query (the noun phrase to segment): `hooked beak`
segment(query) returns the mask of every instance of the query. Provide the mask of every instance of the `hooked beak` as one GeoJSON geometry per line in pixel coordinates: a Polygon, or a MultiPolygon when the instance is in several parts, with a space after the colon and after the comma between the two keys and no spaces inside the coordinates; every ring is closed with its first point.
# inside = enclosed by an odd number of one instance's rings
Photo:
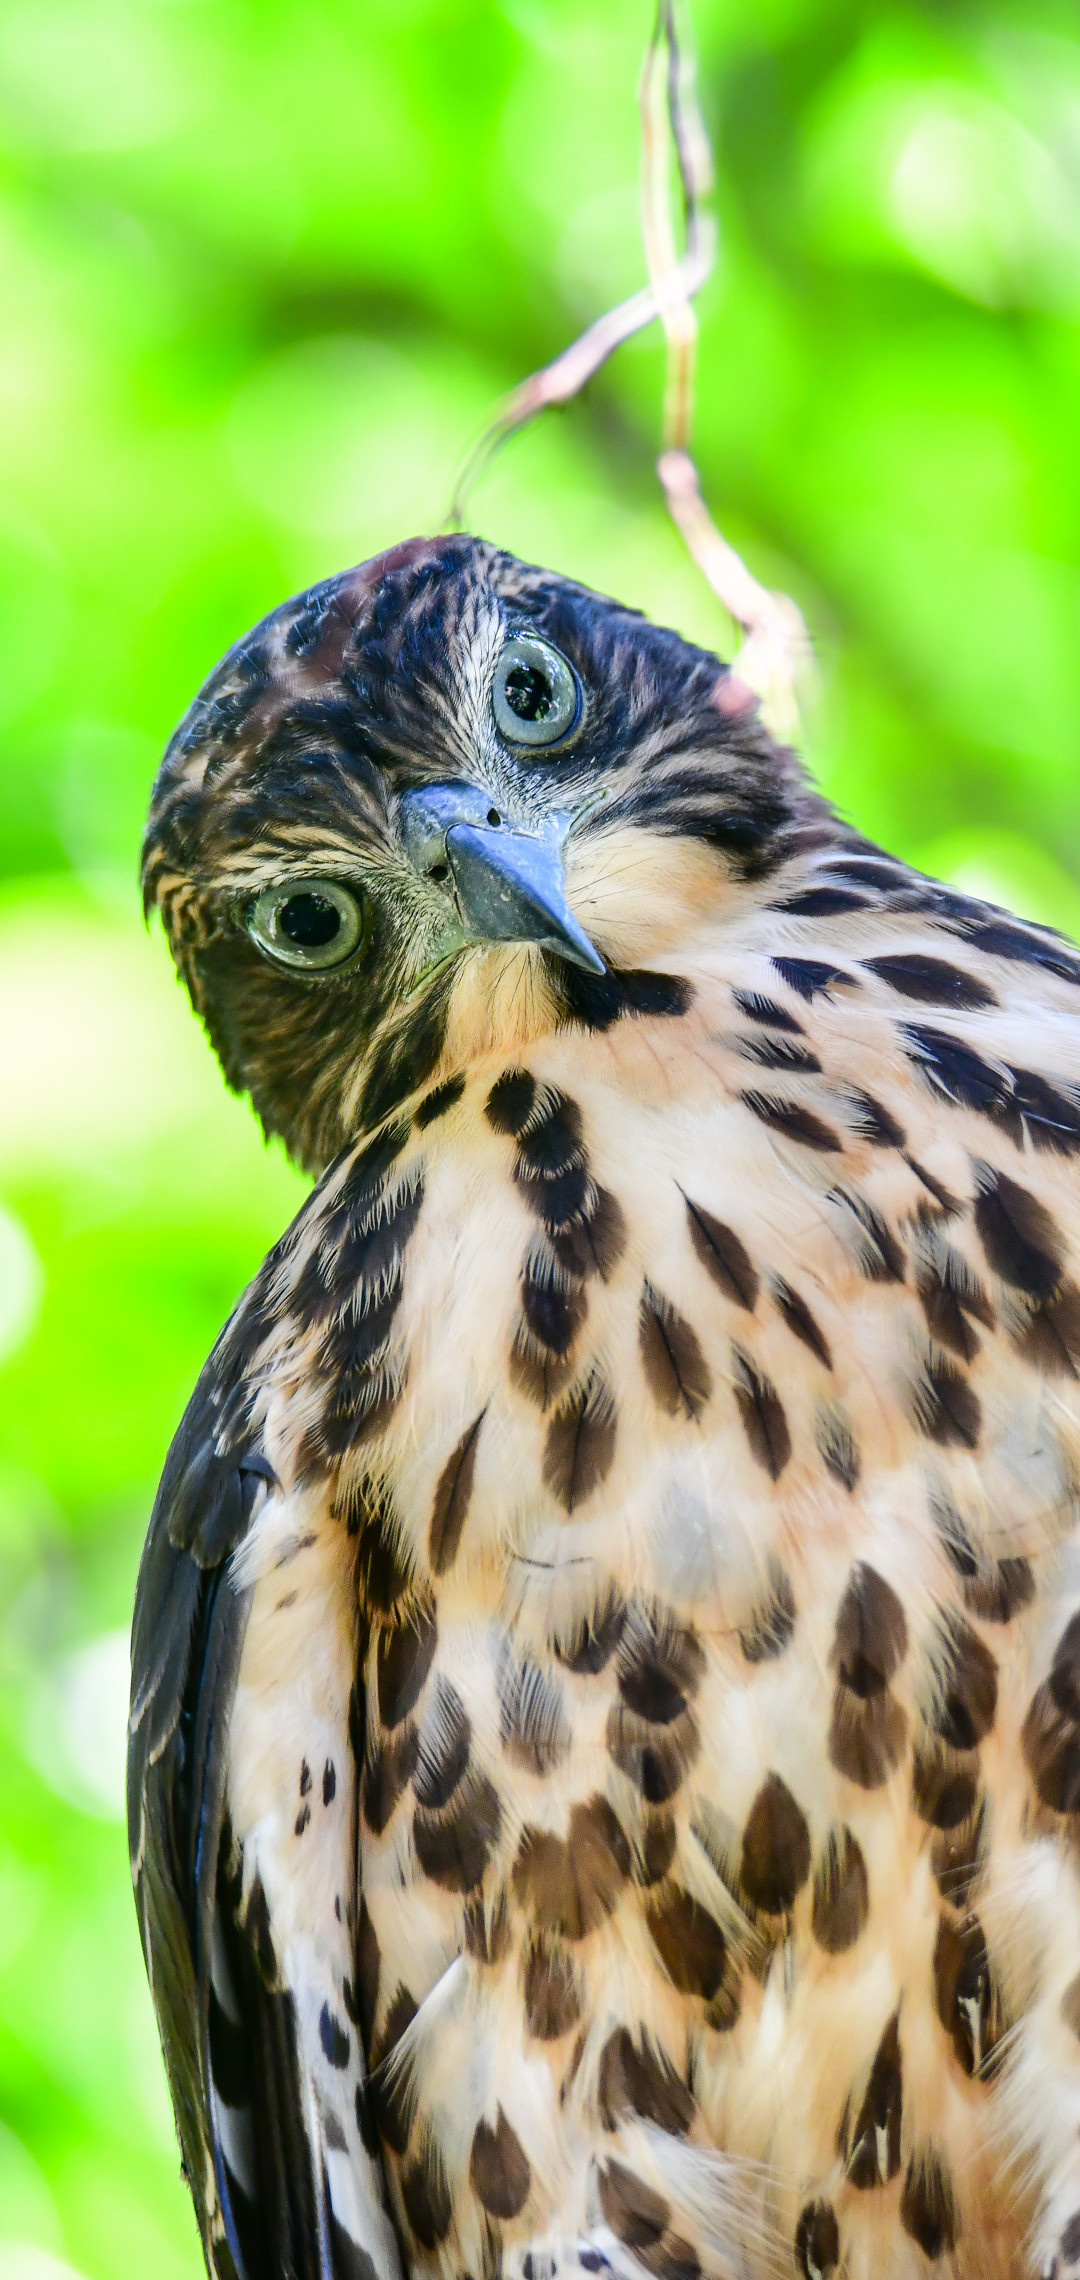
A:
{"type": "Polygon", "coordinates": [[[398,812],[405,852],[419,874],[435,884],[452,883],[461,919],[460,940],[482,942],[533,942],[596,974],[605,972],[605,963],[568,907],[561,853],[571,818],[556,815],[542,834],[509,828],[480,788],[459,782],[418,788],[404,795],[398,812]]]}

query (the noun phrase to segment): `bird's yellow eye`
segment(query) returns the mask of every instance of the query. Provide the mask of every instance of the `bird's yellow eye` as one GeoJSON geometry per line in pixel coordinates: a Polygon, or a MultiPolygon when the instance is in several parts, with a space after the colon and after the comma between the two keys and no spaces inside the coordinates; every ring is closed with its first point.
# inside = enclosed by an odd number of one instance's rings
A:
{"type": "Polygon", "coordinates": [[[512,636],[502,648],[494,678],[492,700],[495,722],[502,736],[510,743],[533,747],[550,746],[565,739],[577,725],[582,707],[578,681],[569,663],[551,644],[529,633],[512,636]]]}
{"type": "Polygon", "coordinates": [[[247,918],[248,931],[259,950],[278,963],[298,970],[321,971],[341,965],[360,945],[364,930],[364,912],[357,895],[334,880],[321,879],[294,879],[263,891],[251,909],[247,918]]]}

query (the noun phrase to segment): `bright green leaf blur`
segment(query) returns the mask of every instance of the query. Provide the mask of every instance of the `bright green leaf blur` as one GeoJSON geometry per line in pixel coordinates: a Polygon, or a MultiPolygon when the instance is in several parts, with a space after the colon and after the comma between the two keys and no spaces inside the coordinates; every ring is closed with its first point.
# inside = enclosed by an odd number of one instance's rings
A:
{"type": "MultiPolygon", "coordinates": [[[[142,1978],[119,1813],[127,1630],[138,1548],[168,1437],[221,1320],[304,1190],[225,1088],[136,902],[137,839],[156,760],[176,719],[224,647],[288,592],[444,517],[455,465],[495,399],[640,278],[635,95],[648,0],[0,0],[0,1973],[0,2280],[195,2280],[199,2265],[142,1978]]],[[[704,300],[698,434],[706,493],[755,571],[797,594],[818,640],[822,684],[807,739],[822,781],[860,826],[963,885],[1080,932],[1080,28],[1073,4],[883,6],[872,0],[696,0],[705,99],[719,155],[723,266],[704,300]]],[[[724,647],[731,634],[664,520],[652,471],[663,377],[657,345],[629,346],[577,406],[510,446],[474,500],[474,527],[724,647]]]]}

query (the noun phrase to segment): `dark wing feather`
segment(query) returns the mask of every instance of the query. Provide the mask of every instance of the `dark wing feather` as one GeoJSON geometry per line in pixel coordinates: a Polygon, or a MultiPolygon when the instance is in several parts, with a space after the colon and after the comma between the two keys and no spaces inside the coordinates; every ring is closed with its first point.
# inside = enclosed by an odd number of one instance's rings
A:
{"type": "Polygon", "coordinates": [[[252,1433],[245,1370],[259,1322],[252,1292],[230,1324],[204,1371],[168,1458],[140,1567],[133,1633],[128,1787],[131,1858],[141,1935],[189,2183],[193,2193],[208,2270],[221,2280],[335,2280],[325,2182],[307,2135],[291,1995],[274,1984],[273,1948],[252,1895],[241,1921],[225,1795],[228,1730],[248,1611],[248,1595],[234,1588],[228,1564],[272,1472],[252,1433]]]}

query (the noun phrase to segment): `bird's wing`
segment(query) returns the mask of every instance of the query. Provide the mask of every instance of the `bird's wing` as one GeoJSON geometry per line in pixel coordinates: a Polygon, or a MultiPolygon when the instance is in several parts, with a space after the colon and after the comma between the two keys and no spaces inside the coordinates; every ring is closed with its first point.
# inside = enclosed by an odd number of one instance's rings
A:
{"type": "Polygon", "coordinates": [[[273,1253],[208,1361],[167,1461],[141,1564],[135,1609],[129,1759],[129,1832],[140,1930],[182,2145],[209,2272],[226,2280],[392,2280],[401,2267],[362,2099],[362,2050],[350,2026],[356,1925],[355,1728],[356,1619],[342,1566],[344,1532],[325,1510],[325,1492],[281,1492],[264,1450],[257,1355],[273,1253]]]}

